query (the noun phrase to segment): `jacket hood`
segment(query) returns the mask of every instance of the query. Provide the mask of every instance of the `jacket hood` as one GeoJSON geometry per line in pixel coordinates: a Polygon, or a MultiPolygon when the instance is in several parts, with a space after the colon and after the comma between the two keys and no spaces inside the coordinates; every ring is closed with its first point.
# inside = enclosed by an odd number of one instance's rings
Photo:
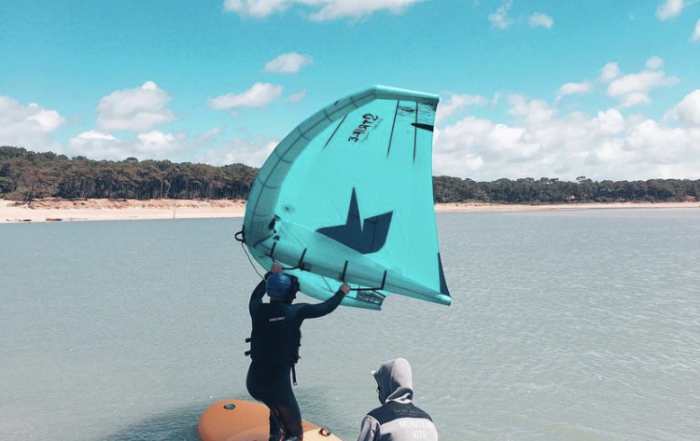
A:
{"type": "Polygon", "coordinates": [[[395,401],[403,404],[410,403],[413,395],[412,378],[412,371],[409,363],[406,359],[398,358],[386,362],[377,370],[372,372],[379,388],[378,395],[380,403],[384,404],[390,401],[395,401]]]}

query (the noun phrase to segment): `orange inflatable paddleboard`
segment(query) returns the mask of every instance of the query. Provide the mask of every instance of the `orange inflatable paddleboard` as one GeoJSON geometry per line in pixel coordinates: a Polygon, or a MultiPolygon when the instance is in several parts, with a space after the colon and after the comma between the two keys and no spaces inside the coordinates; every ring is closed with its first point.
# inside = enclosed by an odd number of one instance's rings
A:
{"type": "MultiPolygon", "coordinates": [[[[260,403],[242,400],[221,400],[208,407],[201,416],[198,425],[199,435],[202,441],[269,441],[269,409],[264,405],[260,403]]],[[[327,428],[318,426],[306,421],[302,421],[304,432],[304,441],[342,441],[327,428]]]]}

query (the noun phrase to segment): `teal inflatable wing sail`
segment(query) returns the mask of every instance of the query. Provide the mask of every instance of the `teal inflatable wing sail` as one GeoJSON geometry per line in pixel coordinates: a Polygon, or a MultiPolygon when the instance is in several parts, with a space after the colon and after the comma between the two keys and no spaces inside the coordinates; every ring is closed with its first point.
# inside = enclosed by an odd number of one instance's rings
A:
{"type": "Polygon", "coordinates": [[[247,202],[242,235],[251,255],[268,270],[274,261],[295,269],[290,272],[298,277],[303,293],[322,300],[336,292],[343,280],[354,289],[343,301],[345,305],[379,310],[386,296],[393,293],[445,305],[451,304],[440,257],[432,188],[432,143],[435,115],[439,97],[424,93],[379,86],[375,86],[347,96],[325,107],[304,121],[279,143],[258,173],[247,202]]]}

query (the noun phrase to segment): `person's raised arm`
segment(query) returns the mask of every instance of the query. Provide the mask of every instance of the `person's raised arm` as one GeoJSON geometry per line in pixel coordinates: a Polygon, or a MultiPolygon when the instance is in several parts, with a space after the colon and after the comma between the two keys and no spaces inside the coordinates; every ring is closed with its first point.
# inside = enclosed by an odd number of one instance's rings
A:
{"type": "Polygon", "coordinates": [[[262,299],[266,292],[266,282],[269,276],[273,273],[275,273],[283,270],[282,266],[275,261],[272,266],[271,271],[265,274],[262,281],[256,286],[251,295],[249,302],[249,312],[252,317],[255,311],[260,304],[262,304],[262,299]]]}
{"type": "Polygon", "coordinates": [[[302,320],[308,318],[317,318],[328,314],[334,311],[338,307],[345,296],[350,290],[350,286],[345,282],[333,296],[323,302],[316,304],[308,304],[299,310],[299,315],[302,320]]]}

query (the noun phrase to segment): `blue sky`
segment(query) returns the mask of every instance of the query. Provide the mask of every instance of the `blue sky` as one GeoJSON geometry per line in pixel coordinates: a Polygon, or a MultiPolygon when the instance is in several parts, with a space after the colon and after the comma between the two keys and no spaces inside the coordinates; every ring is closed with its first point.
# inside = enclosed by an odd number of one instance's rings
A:
{"type": "Polygon", "coordinates": [[[345,94],[376,84],[420,90],[441,96],[434,142],[434,174],[484,180],[551,177],[570,181],[581,175],[594,179],[700,178],[700,2],[693,0],[580,1],[526,0],[128,0],[113,1],[61,0],[2,0],[0,10],[0,144],[98,159],[151,158],[225,165],[238,162],[259,167],[279,140],[310,114],[345,94]]]}

